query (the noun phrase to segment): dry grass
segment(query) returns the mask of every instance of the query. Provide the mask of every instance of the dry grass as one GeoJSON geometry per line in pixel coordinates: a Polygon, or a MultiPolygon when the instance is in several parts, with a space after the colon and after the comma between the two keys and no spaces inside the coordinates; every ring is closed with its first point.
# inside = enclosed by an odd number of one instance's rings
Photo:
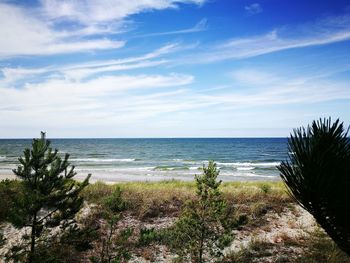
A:
{"type": "MultiPolygon", "coordinates": [[[[105,203],[105,199],[112,196],[113,192],[119,187],[122,191],[122,197],[126,204],[126,210],[120,223],[119,228],[133,227],[135,231],[133,236],[134,244],[130,249],[134,255],[153,261],[160,255],[168,258],[172,256],[167,251],[166,247],[162,248],[157,242],[152,242],[143,246],[139,246],[140,228],[146,228],[165,229],[171,225],[180,213],[184,203],[196,197],[196,188],[194,182],[175,181],[150,182],[136,182],[112,184],[97,182],[86,187],[82,193],[89,206],[89,217],[82,216],[80,223],[91,228],[97,228],[103,225],[101,212],[105,203]]],[[[221,191],[229,206],[234,208],[234,216],[238,218],[241,214],[246,216],[247,222],[236,229],[236,233],[244,233],[250,236],[257,236],[261,231],[272,232],[276,227],[271,220],[271,215],[291,216],[295,221],[286,221],[289,227],[295,229],[300,228],[295,219],[301,216],[293,201],[288,195],[282,182],[231,182],[221,184],[221,191]]],[[[232,252],[219,262],[285,262],[308,263],[320,262],[331,263],[341,262],[350,263],[349,257],[339,250],[334,243],[322,231],[318,230],[303,236],[294,236],[282,231],[271,240],[255,238],[250,239],[248,246],[244,247],[239,251],[232,252]]],[[[240,240],[236,235],[237,240],[240,240]]]]}
{"type": "Polygon", "coordinates": [[[337,246],[325,233],[322,229],[317,229],[312,232],[310,232],[304,243],[298,242],[304,245],[303,246],[305,253],[301,256],[294,262],[299,263],[317,263],[321,262],[328,263],[350,263],[350,257],[346,255],[343,251],[340,250],[337,246]]]}
{"type": "MultiPolygon", "coordinates": [[[[192,182],[187,182],[171,180],[170,181],[150,182],[138,182],[120,183],[111,185],[99,182],[90,185],[84,190],[83,195],[88,202],[99,203],[106,197],[110,195],[119,186],[122,190],[122,195],[127,205],[130,212],[142,219],[166,216],[177,216],[179,213],[183,204],[187,201],[195,198],[195,184],[192,182]]],[[[250,214],[252,219],[258,218],[272,210],[278,213],[282,211],[285,206],[292,202],[287,194],[285,188],[281,182],[231,182],[222,184],[221,189],[225,198],[230,206],[234,207],[239,214],[250,214]]]]}

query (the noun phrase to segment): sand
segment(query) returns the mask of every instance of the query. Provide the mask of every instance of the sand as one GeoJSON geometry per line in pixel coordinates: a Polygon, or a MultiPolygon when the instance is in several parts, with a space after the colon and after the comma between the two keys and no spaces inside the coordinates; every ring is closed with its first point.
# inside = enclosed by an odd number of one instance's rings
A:
{"type": "Polygon", "coordinates": [[[14,174],[10,175],[4,174],[0,174],[0,181],[7,179],[12,179],[10,180],[15,179],[16,179],[16,176],[14,174]]]}

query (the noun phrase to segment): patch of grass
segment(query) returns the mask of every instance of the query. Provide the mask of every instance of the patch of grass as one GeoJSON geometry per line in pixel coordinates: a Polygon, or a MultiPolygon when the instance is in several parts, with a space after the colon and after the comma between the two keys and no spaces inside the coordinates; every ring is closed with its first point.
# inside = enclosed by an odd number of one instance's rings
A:
{"type": "Polygon", "coordinates": [[[267,184],[261,184],[260,186],[259,184],[259,188],[263,191],[262,192],[266,194],[270,192],[271,190],[271,185],[267,184]]]}
{"type": "Polygon", "coordinates": [[[310,233],[309,237],[304,244],[305,248],[305,253],[301,257],[296,260],[296,263],[317,263],[321,262],[326,263],[350,263],[350,257],[338,248],[336,244],[328,236],[324,231],[320,229],[316,229],[316,230],[310,233]]]}
{"type": "Polygon", "coordinates": [[[259,259],[270,256],[273,254],[273,244],[270,243],[262,239],[259,239],[253,238],[250,242],[248,246],[236,252],[233,252],[227,255],[222,259],[221,258],[220,262],[225,263],[239,263],[256,262],[260,262],[259,259]]]}
{"type": "Polygon", "coordinates": [[[83,190],[82,194],[85,200],[90,203],[99,203],[103,200],[102,199],[112,194],[114,190],[115,186],[114,185],[110,185],[103,182],[97,181],[96,183],[90,184],[83,190]]]}
{"type": "MultiPolygon", "coordinates": [[[[103,200],[114,193],[116,188],[120,188],[122,192],[122,197],[126,204],[127,210],[141,219],[169,216],[178,216],[182,206],[186,201],[195,199],[195,183],[173,180],[167,180],[156,182],[131,182],[111,184],[106,184],[101,182],[97,182],[85,188],[83,194],[85,199],[89,202],[103,205],[103,200]]],[[[233,207],[238,211],[244,214],[262,215],[268,211],[274,211],[279,213],[292,201],[286,192],[284,185],[280,182],[224,182],[220,187],[224,199],[227,201],[228,205],[233,207]],[[261,189],[268,189],[266,192],[261,189]]]]}

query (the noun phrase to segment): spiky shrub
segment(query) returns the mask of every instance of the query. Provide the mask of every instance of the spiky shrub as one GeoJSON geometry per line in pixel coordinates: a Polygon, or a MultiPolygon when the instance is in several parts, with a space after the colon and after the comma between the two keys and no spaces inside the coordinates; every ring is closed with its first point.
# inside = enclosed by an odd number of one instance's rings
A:
{"type": "Polygon", "coordinates": [[[197,262],[201,263],[205,261],[205,256],[217,257],[221,255],[221,251],[225,245],[229,244],[231,240],[230,229],[230,216],[228,212],[227,205],[221,194],[220,188],[221,182],[217,180],[219,172],[214,162],[210,161],[207,167],[203,166],[203,174],[195,177],[197,191],[197,195],[196,199],[188,202],[185,207],[180,217],[175,224],[173,228],[167,231],[170,246],[179,256],[180,261],[186,260],[186,256],[190,256],[192,262],[197,262]]]}
{"type": "Polygon", "coordinates": [[[80,184],[72,179],[77,174],[74,170],[74,166],[70,166],[68,153],[63,159],[59,156],[57,149],[53,150],[50,147],[50,141],[45,138],[45,133],[41,132],[41,139],[33,139],[32,145],[32,149],[24,149],[24,157],[19,158],[20,166],[12,171],[22,180],[23,186],[23,192],[15,197],[13,201],[13,206],[10,210],[7,216],[7,220],[14,224],[17,228],[30,227],[30,234],[23,236],[24,241],[24,246],[15,245],[12,250],[13,254],[9,256],[15,260],[26,261],[30,263],[42,261],[36,257],[36,247],[49,242],[49,238],[53,238],[54,234],[49,232],[55,227],[60,225],[62,228],[66,228],[74,222],[73,218],[83,205],[83,199],[79,196],[82,189],[87,186],[90,175],[80,184]]]}
{"type": "Polygon", "coordinates": [[[286,184],[292,197],[304,208],[312,214],[316,220],[341,249],[350,255],[350,145],[349,139],[343,125],[338,119],[333,123],[330,118],[312,122],[311,127],[295,129],[288,141],[289,154],[288,161],[283,162],[278,168],[281,174],[282,179],[286,184]]]}

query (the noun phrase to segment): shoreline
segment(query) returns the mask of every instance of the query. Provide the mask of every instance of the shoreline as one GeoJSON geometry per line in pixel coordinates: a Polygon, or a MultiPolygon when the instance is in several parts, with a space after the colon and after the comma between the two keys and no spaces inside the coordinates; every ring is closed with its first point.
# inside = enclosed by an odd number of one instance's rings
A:
{"type": "MultiPolygon", "coordinates": [[[[149,183],[166,182],[173,181],[186,182],[188,183],[194,180],[194,178],[168,178],[164,176],[162,177],[156,177],[150,178],[145,176],[144,179],[140,179],[138,175],[135,179],[131,179],[115,178],[117,180],[110,180],[113,178],[94,177],[93,174],[89,181],[91,185],[92,184],[99,182],[112,185],[112,184],[129,183],[149,183]]],[[[253,183],[262,182],[269,182],[273,183],[274,182],[279,183],[277,182],[282,182],[280,177],[272,178],[251,178],[242,176],[237,178],[236,180],[223,180],[222,179],[223,183],[238,182],[249,182],[253,183]]],[[[12,174],[13,175],[5,174],[0,174],[0,182],[7,179],[12,180],[18,179],[16,175],[12,174]]],[[[82,176],[76,175],[74,180],[78,181],[82,181],[88,176],[82,176]]]]}

